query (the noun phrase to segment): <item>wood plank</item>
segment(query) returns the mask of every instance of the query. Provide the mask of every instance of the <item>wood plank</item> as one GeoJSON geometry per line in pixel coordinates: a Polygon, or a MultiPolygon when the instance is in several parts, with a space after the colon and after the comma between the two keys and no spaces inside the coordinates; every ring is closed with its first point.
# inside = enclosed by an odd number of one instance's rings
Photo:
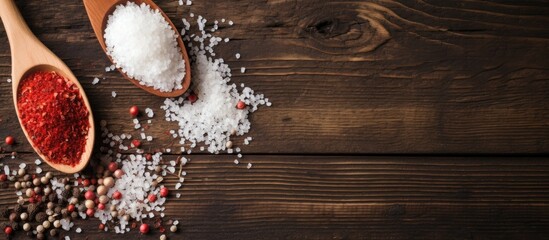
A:
{"type": "MultiPolygon", "coordinates": [[[[219,0],[214,3],[197,1],[191,6],[178,6],[177,1],[157,1],[177,25],[182,25],[179,18],[193,12],[211,20],[225,18],[233,20],[236,24],[232,27],[222,26],[218,34],[233,40],[218,48],[218,56],[223,56],[235,71],[233,82],[244,83],[267,95],[274,103],[272,108],[264,108],[252,116],[255,141],[246,151],[254,153],[549,153],[549,125],[547,121],[549,113],[549,64],[547,60],[549,39],[549,9],[544,1],[469,1],[462,3],[442,1],[299,1],[219,0]],[[244,75],[237,71],[242,65],[248,69],[244,75]],[[242,59],[237,61],[234,57],[235,52],[242,53],[242,59]]],[[[103,68],[109,64],[95,39],[81,1],[17,1],[24,16],[35,33],[74,70],[86,89],[98,120],[105,119],[129,130],[126,108],[133,104],[157,108],[163,99],[150,96],[123,80],[118,73],[104,73],[103,68]],[[108,78],[95,87],[90,84],[94,77],[108,78]],[[109,96],[114,89],[120,95],[115,100],[109,96]]],[[[13,134],[22,139],[21,132],[13,115],[9,85],[5,82],[10,70],[9,50],[5,33],[0,33],[0,66],[0,135],[13,134]]],[[[154,131],[162,143],[169,139],[161,134],[175,125],[158,120],[154,131]]],[[[24,142],[16,150],[31,151],[24,142]]]]}
{"type": "MultiPolygon", "coordinates": [[[[549,158],[469,157],[391,157],[373,156],[351,157],[246,155],[239,165],[234,165],[230,156],[211,156],[201,155],[192,157],[186,168],[187,174],[183,188],[177,191],[172,188],[178,180],[168,176],[167,185],[172,189],[170,194],[181,193],[181,198],[170,197],[166,206],[167,219],[178,219],[181,223],[180,232],[168,235],[173,239],[445,239],[491,239],[498,238],[539,239],[549,234],[549,213],[547,209],[549,201],[549,158]],[[248,171],[244,165],[250,160],[254,166],[248,171]]],[[[140,236],[134,232],[127,235],[114,235],[100,234],[96,231],[98,220],[80,220],[77,225],[82,227],[86,235],[70,234],[75,239],[101,239],[107,236],[117,239],[130,238],[157,239],[160,234],[156,232],[147,236],[140,236]]],[[[27,162],[32,168],[35,155],[21,153],[16,159],[4,158],[3,163],[15,168],[21,162],[27,162]]],[[[13,188],[0,190],[0,205],[12,204],[16,198],[13,188]]],[[[165,156],[167,162],[177,156],[165,156]]]]}

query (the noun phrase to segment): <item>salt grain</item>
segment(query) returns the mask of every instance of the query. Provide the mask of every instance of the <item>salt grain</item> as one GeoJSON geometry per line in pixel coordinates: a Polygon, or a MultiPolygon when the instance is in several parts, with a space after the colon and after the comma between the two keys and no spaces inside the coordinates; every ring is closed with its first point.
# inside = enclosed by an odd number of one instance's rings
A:
{"type": "Polygon", "coordinates": [[[252,163],[248,163],[247,168],[248,169],[250,169],[252,167],[252,163]]]}
{"type": "Polygon", "coordinates": [[[99,81],[99,78],[95,77],[92,82],[92,85],[97,85],[95,84],[99,83],[100,79],[99,81]]]}
{"type": "Polygon", "coordinates": [[[114,99],[117,95],[118,94],[114,91],[113,90],[111,94],[114,99]]]}
{"type": "Polygon", "coordinates": [[[241,55],[238,53],[236,53],[235,57],[237,58],[235,59],[240,59],[241,55]]]}

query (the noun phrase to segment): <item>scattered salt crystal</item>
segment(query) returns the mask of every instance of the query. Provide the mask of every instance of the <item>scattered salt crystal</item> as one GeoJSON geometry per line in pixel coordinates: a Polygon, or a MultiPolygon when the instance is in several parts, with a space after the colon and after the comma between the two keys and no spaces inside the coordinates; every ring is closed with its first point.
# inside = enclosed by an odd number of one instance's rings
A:
{"type": "Polygon", "coordinates": [[[21,163],[19,166],[19,168],[23,169],[27,166],[26,165],[25,163],[21,163]]]}
{"type": "Polygon", "coordinates": [[[113,90],[111,94],[114,99],[117,95],[118,94],[114,91],[113,90]]]}
{"type": "Polygon", "coordinates": [[[171,166],[166,168],[170,173],[174,173],[175,172],[175,168],[171,166]]]}
{"type": "Polygon", "coordinates": [[[181,196],[180,192],[179,194],[178,192],[176,195],[177,198],[180,198],[181,196]]]}
{"type": "Polygon", "coordinates": [[[8,83],[11,83],[12,81],[9,77],[7,80],[8,83]]]}
{"type": "Polygon", "coordinates": [[[229,38],[225,38],[224,41],[225,43],[226,41],[226,43],[230,41],[230,39],[229,38]]]}
{"type": "Polygon", "coordinates": [[[145,111],[148,117],[151,118],[154,116],[154,113],[152,109],[150,108],[146,108],[145,111]]]}
{"type": "Polygon", "coordinates": [[[191,0],[187,0],[186,3],[187,6],[192,5],[192,1],[191,0]]]}
{"type": "Polygon", "coordinates": [[[176,219],[173,223],[173,225],[177,226],[179,223],[178,219],[177,221],[176,219]]]}
{"type": "Polygon", "coordinates": [[[180,188],[182,184],[178,182],[175,186],[175,189],[180,189],[180,188]]]}
{"type": "Polygon", "coordinates": [[[151,136],[147,136],[147,141],[152,141],[153,139],[153,137],[151,136]]]}
{"type": "Polygon", "coordinates": [[[237,156],[238,158],[242,158],[242,154],[239,153],[237,156]]]}
{"type": "Polygon", "coordinates": [[[40,174],[41,172],[42,174],[42,168],[38,167],[36,167],[36,173],[40,174]]]}
{"type": "Polygon", "coordinates": [[[236,53],[235,57],[237,58],[235,59],[240,59],[241,56],[240,53],[236,53]]]}
{"type": "Polygon", "coordinates": [[[64,239],[66,240],[70,240],[71,238],[69,236],[65,236],[64,239]]]}
{"type": "Polygon", "coordinates": [[[226,21],[224,17],[223,19],[222,17],[221,22],[225,22],[226,21]]]}
{"type": "Polygon", "coordinates": [[[234,162],[234,164],[239,164],[239,163],[238,159],[235,159],[234,162]]]}
{"type": "Polygon", "coordinates": [[[194,17],[194,13],[190,13],[189,15],[191,18],[194,17]]]}
{"type": "Polygon", "coordinates": [[[248,162],[247,169],[249,169],[253,166],[251,165],[253,164],[249,163],[248,162]]]}
{"type": "Polygon", "coordinates": [[[246,69],[245,67],[241,67],[241,73],[245,73],[246,69]]]}
{"type": "Polygon", "coordinates": [[[92,82],[92,85],[97,85],[95,84],[99,83],[100,79],[99,81],[99,78],[95,77],[92,82]]]}
{"type": "Polygon", "coordinates": [[[76,231],[77,233],[81,233],[82,231],[82,229],[81,228],[77,228],[76,231]]]}
{"type": "Polygon", "coordinates": [[[228,23],[228,24],[232,26],[234,23],[231,19],[228,23]]]}
{"type": "Polygon", "coordinates": [[[43,162],[39,159],[36,159],[35,162],[36,165],[39,165],[43,162]]]}

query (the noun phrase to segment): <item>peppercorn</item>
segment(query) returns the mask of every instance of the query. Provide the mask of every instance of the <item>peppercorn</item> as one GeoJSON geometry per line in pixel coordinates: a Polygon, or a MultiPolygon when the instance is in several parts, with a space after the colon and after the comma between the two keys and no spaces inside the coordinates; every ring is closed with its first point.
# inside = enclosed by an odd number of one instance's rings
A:
{"type": "Polygon", "coordinates": [[[50,230],[50,234],[53,238],[54,237],[56,236],[58,231],[56,230],[58,229],[52,229],[50,230]]]}
{"type": "Polygon", "coordinates": [[[9,217],[10,222],[15,222],[19,221],[19,215],[17,213],[13,212],[12,212],[9,217]]]}
{"type": "Polygon", "coordinates": [[[4,229],[9,226],[10,226],[10,224],[6,222],[2,222],[1,224],[0,222],[0,229],[4,229]]]}
{"type": "Polygon", "coordinates": [[[172,225],[170,228],[171,233],[172,232],[176,232],[177,230],[177,226],[176,225],[172,225]]]}
{"type": "Polygon", "coordinates": [[[98,227],[98,229],[103,231],[105,229],[105,225],[102,223],[100,223],[98,227]]]}
{"type": "Polygon", "coordinates": [[[135,148],[139,148],[141,146],[141,142],[139,140],[135,139],[131,142],[132,144],[135,148]]]}
{"type": "Polygon", "coordinates": [[[117,200],[121,199],[122,195],[119,191],[115,191],[112,196],[113,198],[117,200]]]}
{"type": "Polygon", "coordinates": [[[161,240],[167,240],[167,239],[166,235],[162,234],[159,238],[161,240]]]}
{"type": "Polygon", "coordinates": [[[50,194],[48,197],[50,202],[57,202],[58,198],[57,200],[57,195],[55,192],[54,194],[50,194]]]}
{"type": "Polygon", "coordinates": [[[56,215],[52,215],[48,217],[48,221],[52,223],[56,220],[56,215]]]}
{"type": "Polygon", "coordinates": [[[69,199],[71,197],[72,193],[70,190],[66,189],[62,191],[61,196],[65,199],[69,199]]]}
{"type": "Polygon", "coordinates": [[[46,213],[44,212],[38,212],[36,215],[35,220],[36,218],[36,221],[40,223],[46,221],[48,217],[46,213]]]}
{"type": "Polygon", "coordinates": [[[12,226],[13,230],[16,231],[21,229],[21,223],[19,222],[15,222],[17,223],[13,223],[12,226]]]}
{"type": "Polygon", "coordinates": [[[12,234],[13,230],[13,228],[9,226],[8,226],[5,228],[4,229],[5,234],[9,235],[12,234]]]}
{"type": "Polygon", "coordinates": [[[23,177],[26,173],[26,170],[24,168],[20,168],[19,170],[18,168],[17,174],[19,177],[23,177]]]}
{"type": "Polygon", "coordinates": [[[58,215],[62,214],[62,208],[59,206],[58,206],[54,208],[54,213],[58,215]]]}
{"type": "Polygon", "coordinates": [[[160,190],[160,195],[163,197],[167,197],[169,193],[169,192],[168,188],[164,187],[163,186],[160,190]]]}
{"type": "Polygon", "coordinates": [[[27,175],[23,176],[23,180],[26,182],[27,182],[31,180],[31,176],[29,174],[25,174],[27,175]]]}
{"type": "Polygon", "coordinates": [[[151,193],[152,194],[149,194],[148,198],[149,202],[153,203],[156,202],[157,198],[156,195],[155,195],[151,193]]]}
{"type": "Polygon", "coordinates": [[[13,145],[15,143],[15,139],[11,136],[8,135],[5,139],[5,143],[8,145],[13,145]]]}
{"type": "Polygon", "coordinates": [[[28,218],[28,213],[24,212],[20,214],[20,219],[24,221],[26,221],[28,218]]]}
{"type": "Polygon", "coordinates": [[[61,223],[60,220],[55,220],[53,223],[54,227],[56,228],[60,228],[61,227],[61,223]]]}
{"type": "Polygon", "coordinates": [[[34,186],[40,186],[41,184],[41,182],[39,178],[34,178],[33,181],[32,180],[34,186]]]}
{"type": "Polygon", "coordinates": [[[37,240],[44,240],[45,239],[45,235],[41,232],[42,233],[38,233],[37,236],[37,240]]]}
{"type": "Polygon", "coordinates": [[[61,212],[61,214],[63,218],[67,218],[69,216],[70,212],[66,209],[62,209],[61,212]]]}
{"type": "Polygon", "coordinates": [[[149,228],[148,224],[144,223],[142,225],[141,223],[140,229],[139,227],[141,233],[143,234],[147,234],[149,232],[149,228]]]}
{"type": "Polygon", "coordinates": [[[197,101],[198,98],[197,98],[196,94],[192,93],[191,93],[187,96],[187,100],[192,104],[197,101]]]}
{"type": "Polygon", "coordinates": [[[30,231],[31,229],[31,225],[29,223],[25,223],[23,226],[23,230],[26,231],[30,231]]]}
{"type": "Polygon", "coordinates": [[[93,191],[87,190],[89,191],[86,191],[85,195],[85,199],[89,200],[93,200],[95,199],[95,195],[93,191]]]}
{"type": "Polygon", "coordinates": [[[78,213],[76,212],[72,212],[71,214],[71,218],[76,219],[78,217],[78,213]]]}
{"type": "Polygon", "coordinates": [[[23,205],[19,204],[17,204],[16,206],[15,204],[14,211],[15,213],[19,214],[23,212],[24,210],[24,209],[23,205]]]}
{"type": "Polygon", "coordinates": [[[139,113],[139,110],[137,106],[131,106],[129,110],[130,115],[133,117],[137,117],[139,113]]]}
{"type": "Polygon", "coordinates": [[[239,101],[237,104],[237,109],[243,109],[247,106],[246,105],[243,101],[239,101]]]}
{"type": "Polygon", "coordinates": [[[42,225],[45,229],[49,229],[51,225],[51,222],[47,220],[43,221],[42,225]]]}
{"type": "Polygon", "coordinates": [[[31,204],[29,204],[27,208],[27,212],[29,216],[29,220],[33,220],[35,217],[38,211],[39,210],[37,205],[33,203],[31,204]]]}
{"type": "Polygon", "coordinates": [[[86,215],[90,217],[93,217],[95,212],[96,211],[92,208],[88,208],[86,211],[86,215]]]}

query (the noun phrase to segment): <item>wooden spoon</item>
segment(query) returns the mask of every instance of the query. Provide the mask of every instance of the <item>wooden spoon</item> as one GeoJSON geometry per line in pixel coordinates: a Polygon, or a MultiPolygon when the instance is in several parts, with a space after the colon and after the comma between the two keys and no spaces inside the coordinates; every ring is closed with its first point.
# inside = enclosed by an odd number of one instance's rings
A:
{"type": "Polygon", "coordinates": [[[0,0],[0,15],[6,31],[10,45],[12,64],[12,75],[13,81],[12,85],[13,91],[13,98],[16,112],[24,133],[31,145],[41,158],[45,160],[49,165],[58,170],[65,173],[74,173],[80,171],[88,164],[93,148],[95,137],[95,129],[93,117],[87,97],[83,89],[70,69],[53,53],[36,38],[26,24],[13,0],[0,0]],[[76,166],[70,166],[51,162],[34,144],[21,121],[17,103],[18,90],[19,84],[23,78],[36,71],[54,71],[63,76],[76,85],[88,110],[90,127],[88,131],[88,135],[84,151],[79,162],[76,166]]]}
{"type": "MultiPolygon", "coordinates": [[[[189,87],[191,79],[190,63],[186,49],[179,33],[177,29],[166,14],[151,0],[132,0],[137,4],[146,3],[153,9],[158,10],[163,16],[177,35],[177,41],[182,55],[185,62],[185,67],[186,73],[184,78],[182,81],[182,88],[168,92],[162,92],[151,87],[139,84],[139,81],[129,77],[120,69],[117,70],[128,80],[137,86],[152,94],[163,97],[176,97],[182,95],[189,87]]],[[[108,16],[111,15],[119,4],[125,4],[128,0],[83,0],[88,16],[97,38],[102,48],[106,52],[106,46],[104,38],[104,32],[108,20],[108,16]]],[[[113,62],[112,58],[107,54],[112,63],[113,62]]]]}

